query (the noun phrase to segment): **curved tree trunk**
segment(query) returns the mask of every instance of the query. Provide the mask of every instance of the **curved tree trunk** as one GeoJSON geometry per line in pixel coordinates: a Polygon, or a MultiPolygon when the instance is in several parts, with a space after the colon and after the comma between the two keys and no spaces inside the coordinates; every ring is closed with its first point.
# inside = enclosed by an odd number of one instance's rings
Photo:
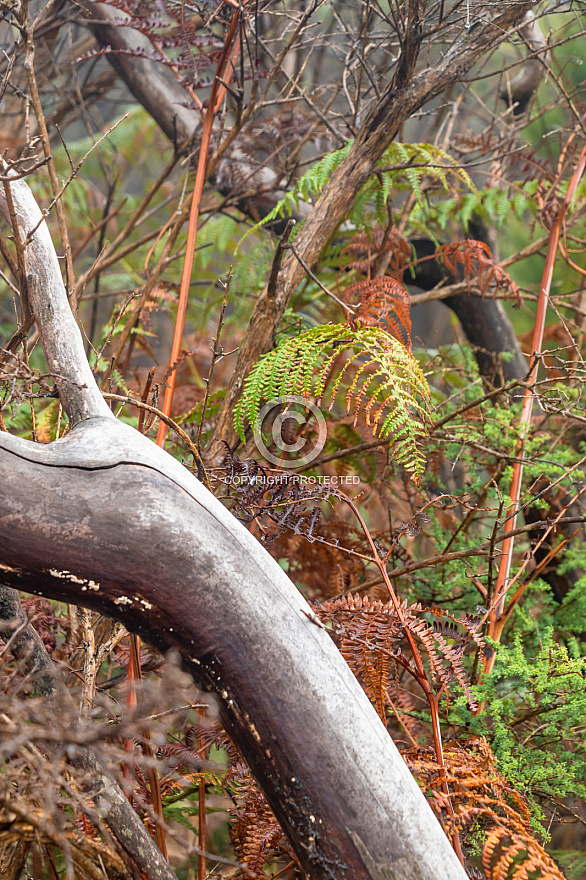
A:
{"type": "Polygon", "coordinates": [[[0,557],[3,563],[32,572],[13,579],[22,589],[90,607],[116,618],[163,652],[174,646],[199,685],[218,694],[223,725],[241,750],[311,877],[337,880],[384,876],[408,877],[407,866],[420,864],[422,878],[455,878],[462,872],[446,838],[375,712],[330,639],[280,567],[216,499],[181,466],[131,429],[110,419],[95,418],[82,422],[63,440],[44,448],[6,435],[0,436],[0,474],[4,497],[0,519],[0,557]]]}
{"type": "MultiPolygon", "coordinates": [[[[315,880],[459,880],[466,876],[440,826],[380,720],[329,637],[285,573],[252,536],[190,472],[137,431],[116,421],[99,393],[83,351],[82,337],[70,311],[49,233],[25,181],[9,184],[22,240],[39,224],[25,253],[28,291],[48,362],[73,428],[63,439],[44,446],[0,433],[0,480],[4,491],[0,515],[0,561],[3,583],[52,598],[81,604],[115,617],[160,650],[176,647],[197,682],[218,695],[223,722],[251,767],[306,870],[315,880]]],[[[7,204],[0,199],[0,210],[8,217],[7,204]]]]}

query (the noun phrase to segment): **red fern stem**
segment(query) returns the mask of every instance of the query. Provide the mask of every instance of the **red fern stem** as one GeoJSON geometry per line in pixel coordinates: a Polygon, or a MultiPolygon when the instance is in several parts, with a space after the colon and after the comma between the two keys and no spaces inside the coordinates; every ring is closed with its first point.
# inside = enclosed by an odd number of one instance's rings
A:
{"type": "MultiPolygon", "coordinates": [[[[421,655],[409,627],[405,625],[404,630],[411,649],[417,672],[417,680],[424,692],[430,708],[434,746],[437,763],[440,768],[441,776],[441,789],[446,798],[448,816],[453,818],[454,814],[445,772],[445,766],[439,712],[439,703],[443,688],[441,686],[439,693],[435,694],[427,676],[421,655]]],[[[348,497],[344,495],[344,499],[358,519],[371,548],[373,555],[373,560],[379,569],[388,591],[399,620],[404,623],[405,617],[400,603],[389,578],[385,562],[378,551],[368,528],[358,509],[348,497]]],[[[458,833],[454,831],[451,836],[453,848],[460,861],[464,867],[464,858],[458,833]]]]}
{"type": "MultiPolygon", "coordinates": [[[[565,216],[574,196],[586,166],[586,145],[582,150],[565,196],[551,230],[548,248],[541,285],[533,335],[530,367],[520,419],[520,441],[516,454],[519,459],[523,457],[524,451],[532,416],[534,393],[545,326],[545,321],[555,262],[565,216]]],[[[518,460],[514,465],[512,482],[510,492],[510,500],[505,527],[505,539],[502,545],[502,552],[494,597],[489,616],[488,636],[497,642],[502,632],[500,624],[504,611],[505,599],[509,584],[511,563],[514,546],[514,535],[510,535],[516,528],[523,473],[523,464],[518,460]]],[[[496,657],[495,651],[485,656],[483,666],[484,674],[488,674],[493,668],[496,657]]]]}
{"type": "MultiPolygon", "coordinates": [[[[169,416],[175,388],[178,361],[185,323],[196,242],[199,214],[207,167],[214,117],[226,95],[226,87],[232,76],[239,47],[239,43],[235,40],[240,19],[240,10],[236,9],[226,37],[215,75],[208,106],[203,112],[202,136],[189,220],[186,249],[179,295],[178,308],[170,361],[172,369],[165,392],[162,408],[164,414],[169,416]]],[[[168,427],[161,420],[157,436],[157,445],[163,446],[168,427]]]]}

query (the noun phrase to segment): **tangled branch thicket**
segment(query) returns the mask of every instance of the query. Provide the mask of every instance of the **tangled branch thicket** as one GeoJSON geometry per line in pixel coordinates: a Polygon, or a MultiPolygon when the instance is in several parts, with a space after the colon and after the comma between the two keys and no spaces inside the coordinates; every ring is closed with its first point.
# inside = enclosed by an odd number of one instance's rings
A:
{"type": "MultiPolygon", "coordinates": [[[[30,309],[25,258],[31,237],[20,239],[9,184],[25,177],[46,214],[94,375],[120,418],[154,439],[161,410],[173,427],[165,447],[182,462],[196,458],[199,476],[275,557],[312,604],[311,626],[325,628],[358,678],[471,876],[508,880],[584,877],[586,642],[584,345],[586,339],[583,39],[582,3],[338,2],[233,4],[230,0],[124,0],[36,3],[19,0],[0,7],[0,185],[7,223],[0,234],[0,429],[43,445],[66,435],[70,427],[39,345],[44,327],[30,309]],[[322,408],[328,439],[311,460],[293,467],[298,450],[311,450],[318,434],[304,406],[277,410],[282,433],[263,431],[276,467],[263,460],[251,434],[263,405],[290,394],[322,408]],[[179,291],[189,293],[182,349],[170,360],[170,340],[179,291]],[[176,382],[171,412],[163,400],[169,381],[176,382]],[[206,124],[211,156],[200,163],[206,124]],[[186,254],[195,268],[183,279],[186,254]]],[[[257,783],[219,723],[213,700],[195,691],[174,665],[133,640],[112,621],[73,606],[22,598],[23,617],[0,630],[0,874],[12,878],[245,877],[303,878],[303,868],[257,783]],[[132,813],[170,862],[142,863],[101,801],[104,791],[126,793],[132,813]]]]}

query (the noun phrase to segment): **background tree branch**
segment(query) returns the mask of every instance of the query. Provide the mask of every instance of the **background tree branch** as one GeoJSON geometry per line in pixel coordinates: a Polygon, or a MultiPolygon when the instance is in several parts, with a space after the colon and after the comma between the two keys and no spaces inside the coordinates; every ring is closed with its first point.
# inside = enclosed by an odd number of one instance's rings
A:
{"type": "MultiPolygon", "coordinates": [[[[415,74],[409,82],[396,86],[393,80],[367,114],[358,131],[348,155],[333,173],[295,242],[296,251],[307,265],[312,265],[346,213],[386,148],[396,136],[401,126],[415,112],[458,80],[489,50],[506,38],[510,29],[522,21],[531,4],[530,0],[508,4],[503,10],[499,7],[489,9],[483,19],[457,39],[436,64],[415,74]]],[[[304,268],[291,252],[284,261],[275,297],[268,300],[266,287],[258,298],[245,338],[240,347],[238,359],[207,453],[209,461],[217,464],[223,456],[223,442],[235,444],[236,435],[232,422],[232,413],[241,392],[244,379],[252,366],[273,344],[274,334],[292,294],[304,276],[304,268]]]]}

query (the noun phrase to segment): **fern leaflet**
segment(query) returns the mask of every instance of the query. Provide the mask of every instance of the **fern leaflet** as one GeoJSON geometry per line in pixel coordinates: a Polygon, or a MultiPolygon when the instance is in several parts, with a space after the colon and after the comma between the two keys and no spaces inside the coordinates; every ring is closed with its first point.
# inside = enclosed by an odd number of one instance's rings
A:
{"type": "Polygon", "coordinates": [[[421,445],[430,403],[429,387],[418,363],[404,345],[381,327],[338,325],[319,326],[283,342],[259,361],[246,380],[243,393],[235,412],[235,427],[243,441],[246,421],[255,426],[263,400],[269,401],[289,395],[302,395],[306,399],[315,398],[321,403],[334,364],[342,352],[348,353],[343,365],[332,384],[329,407],[331,410],[343,380],[350,379],[346,400],[348,413],[353,408],[356,424],[361,408],[365,413],[366,422],[381,439],[392,436],[394,440],[391,450],[395,460],[409,471],[417,484],[425,466],[421,445]]]}
{"type": "MultiPolygon", "coordinates": [[[[420,205],[424,205],[424,179],[426,184],[425,189],[429,189],[429,184],[438,186],[445,191],[455,192],[449,181],[450,176],[477,195],[477,190],[470,177],[448,153],[438,147],[425,143],[412,144],[404,143],[392,143],[377,164],[377,169],[357,195],[349,218],[358,226],[363,227],[367,202],[373,202],[378,219],[385,222],[387,198],[394,189],[411,189],[420,205]]],[[[301,201],[318,197],[332,174],[347,156],[353,144],[352,139],[342,148],[327,154],[310,167],[289,191],[261,221],[247,231],[238,244],[237,249],[251,233],[279,218],[290,217],[301,201]]]]}

